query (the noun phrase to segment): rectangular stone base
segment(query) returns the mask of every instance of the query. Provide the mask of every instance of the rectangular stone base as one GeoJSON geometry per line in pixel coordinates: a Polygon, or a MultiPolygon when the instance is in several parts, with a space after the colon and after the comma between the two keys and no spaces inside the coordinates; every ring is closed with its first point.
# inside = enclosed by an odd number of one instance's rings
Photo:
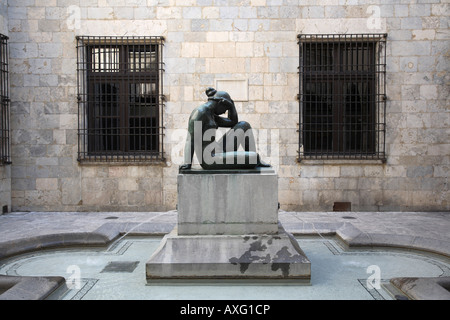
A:
{"type": "Polygon", "coordinates": [[[146,276],[149,283],[153,280],[210,279],[263,279],[296,280],[309,284],[311,276],[311,263],[300,248],[296,240],[282,228],[280,223],[277,235],[214,235],[180,236],[175,229],[163,239],[160,246],[146,264],[146,276]]]}
{"type": "Polygon", "coordinates": [[[276,234],[278,230],[278,176],[272,168],[259,168],[252,170],[217,170],[213,171],[201,170],[194,170],[184,171],[178,175],[178,235],[219,235],[224,234],[231,235],[254,234],[276,234]]]}

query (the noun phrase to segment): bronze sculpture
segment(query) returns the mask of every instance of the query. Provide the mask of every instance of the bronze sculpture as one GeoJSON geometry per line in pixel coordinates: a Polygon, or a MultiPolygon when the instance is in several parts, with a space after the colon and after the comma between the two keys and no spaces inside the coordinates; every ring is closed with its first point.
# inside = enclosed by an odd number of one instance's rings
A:
{"type": "Polygon", "coordinates": [[[184,155],[186,163],[180,166],[180,171],[191,169],[194,153],[196,154],[202,168],[208,170],[233,169],[253,169],[259,167],[271,167],[262,161],[259,155],[256,151],[255,141],[250,124],[244,121],[239,121],[234,102],[228,93],[223,91],[218,91],[213,88],[206,88],[207,102],[194,109],[189,118],[188,131],[186,142],[184,155]],[[216,132],[219,127],[231,128],[220,140],[216,141],[216,132]],[[227,117],[220,116],[228,112],[227,117]],[[243,150],[238,150],[241,146],[243,150]]]}

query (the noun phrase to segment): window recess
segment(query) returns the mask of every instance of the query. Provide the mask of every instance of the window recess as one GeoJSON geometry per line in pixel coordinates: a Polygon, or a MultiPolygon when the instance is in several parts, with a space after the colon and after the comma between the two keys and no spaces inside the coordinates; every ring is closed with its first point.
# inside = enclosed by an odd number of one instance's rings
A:
{"type": "Polygon", "coordinates": [[[385,161],[386,106],[385,85],[386,61],[386,34],[348,34],[344,35],[328,34],[322,35],[302,34],[298,36],[300,62],[299,67],[300,92],[298,96],[300,109],[299,130],[299,161],[307,159],[322,160],[335,159],[380,160],[385,161]]]}
{"type": "Polygon", "coordinates": [[[164,161],[163,139],[164,135],[163,118],[164,96],[162,91],[164,66],[162,49],[164,40],[162,37],[86,37],[77,37],[78,67],[78,103],[79,107],[78,122],[78,161],[132,162],[149,161],[164,161]]]}

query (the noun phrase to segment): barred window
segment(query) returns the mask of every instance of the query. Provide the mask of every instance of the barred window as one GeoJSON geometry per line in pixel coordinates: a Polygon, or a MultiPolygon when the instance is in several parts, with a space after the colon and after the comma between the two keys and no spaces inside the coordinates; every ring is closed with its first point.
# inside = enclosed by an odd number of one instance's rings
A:
{"type": "Polygon", "coordinates": [[[386,34],[313,35],[303,34],[298,36],[300,52],[300,92],[299,96],[300,106],[300,143],[299,160],[308,159],[370,159],[385,160],[385,111],[386,107],[385,98],[385,66],[386,57],[385,50],[386,34]]]}
{"type": "Polygon", "coordinates": [[[78,161],[162,161],[164,157],[163,144],[163,79],[162,74],[164,70],[162,51],[163,37],[84,37],[77,37],[78,45],[78,72],[79,134],[78,161]]]}
{"type": "Polygon", "coordinates": [[[10,113],[9,85],[8,78],[8,37],[0,34],[0,164],[11,164],[10,151],[10,113]]]}

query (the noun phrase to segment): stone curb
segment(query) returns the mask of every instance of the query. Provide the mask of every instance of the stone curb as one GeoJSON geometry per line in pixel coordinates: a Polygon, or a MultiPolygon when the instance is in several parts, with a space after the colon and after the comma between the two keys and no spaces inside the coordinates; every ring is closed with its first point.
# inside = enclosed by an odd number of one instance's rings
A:
{"type": "Polygon", "coordinates": [[[286,230],[296,236],[311,236],[315,235],[330,236],[336,236],[346,245],[350,248],[365,247],[384,247],[424,251],[450,257],[450,241],[407,235],[386,234],[376,233],[367,233],[362,231],[350,223],[314,223],[312,222],[303,224],[287,223],[283,224],[286,230]]]}
{"type": "Polygon", "coordinates": [[[106,245],[119,235],[112,237],[99,233],[94,232],[92,233],[87,232],[75,233],[69,232],[71,233],[63,233],[44,235],[8,241],[4,242],[0,244],[0,259],[4,259],[13,256],[29,252],[55,248],[74,246],[102,246],[106,245]]]}
{"type": "Polygon", "coordinates": [[[410,299],[417,300],[450,300],[450,293],[448,289],[450,286],[450,277],[432,278],[410,278],[404,277],[400,278],[393,278],[389,282],[402,292],[407,295],[410,299]]]}
{"type": "Polygon", "coordinates": [[[106,246],[122,235],[126,234],[140,236],[162,236],[170,232],[176,224],[172,223],[143,223],[145,224],[125,222],[123,223],[106,223],[101,226],[92,232],[76,232],[56,233],[43,235],[0,242],[0,260],[17,255],[40,250],[58,248],[82,246],[106,246]]]}
{"type": "Polygon", "coordinates": [[[26,277],[6,276],[0,275],[0,291],[4,291],[0,296],[0,300],[43,300],[60,287],[65,284],[65,277],[26,277]]]}

